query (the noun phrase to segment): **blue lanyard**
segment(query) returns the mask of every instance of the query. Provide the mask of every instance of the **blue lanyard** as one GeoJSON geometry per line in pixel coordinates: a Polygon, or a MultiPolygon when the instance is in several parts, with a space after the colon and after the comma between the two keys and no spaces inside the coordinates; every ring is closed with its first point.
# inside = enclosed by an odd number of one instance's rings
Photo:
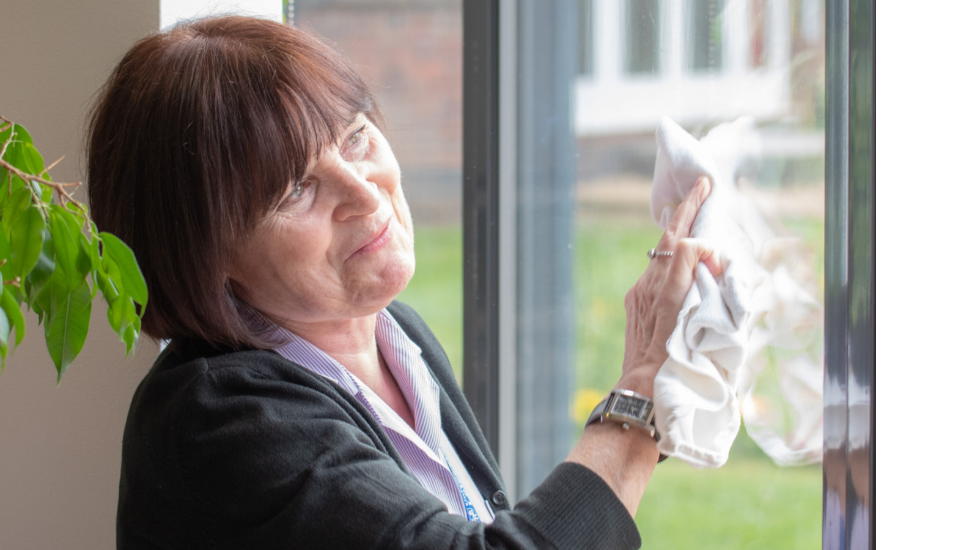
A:
{"type": "Polygon", "coordinates": [[[477,512],[474,506],[468,497],[459,479],[455,474],[452,469],[449,462],[442,451],[442,458],[447,466],[449,471],[453,477],[455,481],[463,501],[468,522],[469,521],[481,521],[477,512]]]}

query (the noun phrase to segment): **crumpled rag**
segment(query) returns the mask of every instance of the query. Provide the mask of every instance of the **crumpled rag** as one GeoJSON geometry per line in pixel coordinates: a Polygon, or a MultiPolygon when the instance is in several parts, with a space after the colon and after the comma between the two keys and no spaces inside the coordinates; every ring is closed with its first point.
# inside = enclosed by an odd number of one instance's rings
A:
{"type": "Polygon", "coordinates": [[[651,199],[651,212],[657,225],[666,228],[674,211],[702,175],[711,178],[713,190],[702,206],[690,232],[693,237],[708,239],[719,251],[726,270],[717,278],[701,263],[696,267],[694,280],[678,316],[677,325],[667,343],[668,357],[656,379],[654,399],[660,451],[697,467],[719,467],[726,462],[743,414],[749,435],[780,465],[799,464],[821,460],[821,360],[807,353],[820,327],[821,306],[789,273],[782,261],[769,261],[771,247],[780,241],[751,202],[736,187],[737,172],[745,160],[758,153],[759,141],[750,119],[744,118],[718,126],[699,142],[669,118],[663,119],[657,131],[658,148],[651,199]],[[757,380],[771,360],[765,350],[772,346],[792,350],[788,360],[774,361],[775,397],[757,395],[757,380]],[[791,425],[783,426],[784,410],[769,405],[783,398],[791,425]]]}

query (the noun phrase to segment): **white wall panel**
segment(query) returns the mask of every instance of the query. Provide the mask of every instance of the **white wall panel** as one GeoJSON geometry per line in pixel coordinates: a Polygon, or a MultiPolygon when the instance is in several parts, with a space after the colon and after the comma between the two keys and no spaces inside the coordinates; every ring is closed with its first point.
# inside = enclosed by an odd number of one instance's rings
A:
{"type": "Polygon", "coordinates": [[[230,14],[245,15],[281,21],[283,16],[283,4],[281,0],[160,0],[160,28],[165,29],[180,21],[205,17],[213,15],[221,15],[230,14]]]}

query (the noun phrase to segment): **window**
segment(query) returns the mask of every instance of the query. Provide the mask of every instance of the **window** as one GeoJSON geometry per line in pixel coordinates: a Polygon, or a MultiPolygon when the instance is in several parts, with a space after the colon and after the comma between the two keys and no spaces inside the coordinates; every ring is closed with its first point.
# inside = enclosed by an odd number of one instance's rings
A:
{"type": "Polygon", "coordinates": [[[578,0],[577,39],[578,56],[577,57],[578,64],[577,71],[577,75],[583,77],[588,77],[594,75],[593,18],[593,11],[594,5],[593,0],[578,0]]]}
{"type": "MultiPolygon", "coordinates": [[[[790,86],[765,86],[763,78],[747,82],[737,75],[752,68],[751,51],[757,28],[789,37],[777,43],[778,52],[761,52],[765,59],[798,59],[800,64],[793,73],[783,64],[779,79],[795,74],[794,89],[815,89],[823,79],[823,38],[809,45],[793,44],[813,61],[791,52],[789,12],[781,10],[773,22],[754,10],[755,3],[692,0],[677,14],[683,3],[625,0],[621,20],[627,46],[622,53],[627,74],[659,74],[662,78],[652,83],[622,81],[612,101],[615,111],[605,108],[602,120],[576,126],[573,237],[575,333],[572,350],[576,363],[572,403],[576,433],[580,434],[583,419],[618,379],[623,352],[624,294],[647,264],[644,254],[662,235],[647,211],[656,162],[656,131],[664,115],[675,120],[698,139],[718,125],[748,114],[754,116],[756,148],[749,161],[743,163],[733,184],[759,208],[792,259],[782,265],[811,296],[824,302],[819,280],[823,269],[824,210],[823,131],[816,122],[824,116],[815,94],[794,96],[790,86]],[[663,71],[660,42],[667,32],[676,33],[684,58],[670,74],[663,71]],[[675,15],[685,16],[685,27],[663,26],[661,21],[675,21],[675,15]],[[757,96],[777,90],[763,101],[757,96]]],[[[677,458],[665,462],[658,468],[638,511],[637,522],[646,539],[661,547],[688,548],[738,547],[817,548],[820,543],[822,472],[818,461],[822,443],[820,434],[822,337],[818,328],[806,334],[800,350],[770,346],[747,362],[760,372],[753,395],[741,394],[751,424],[741,428],[725,465],[715,470],[694,470],[677,458]],[[815,383],[808,394],[786,397],[781,388],[796,381],[784,373],[797,365],[815,383]],[[777,448],[792,441],[806,466],[782,467],[789,453],[777,448]]],[[[601,104],[595,95],[578,94],[576,112],[591,116],[586,100],[601,104]]],[[[822,314],[813,310],[805,322],[820,328],[822,314]]],[[[598,48],[613,37],[597,36],[598,48]]],[[[769,40],[759,43],[769,51],[769,40]]]]}
{"type": "MultiPolygon", "coordinates": [[[[648,215],[648,200],[656,162],[656,128],[667,115],[699,139],[720,124],[745,115],[754,119],[749,141],[754,147],[730,183],[757,208],[782,247],[774,254],[789,277],[812,299],[793,343],[763,348],[748,363],[760,372],[753,392],[741,394],[750,422],[734,442],[727,464],[716,470],[694,470],[680,460],[669,460],[660,466],[638,511],[639,530],[661,547],[767,547],[818,548],[821,540],[822,495],[821,438],[823,336],[820,329],[823,302],[825,173],[824,122],[825,43],[823,33],[804,32],[818,24],[795,24],[811,14],[798,3],[704,0],[681,2],[611,0],[593,3],[593,55],[596,60],[619,60],[614,66],[602,65],[590,78],[578,79],[561,55],[572,42],[560,26],[570,8],[559,2],[499,2],[499,97],[494,115],[481,105],[466,122],[486,121],[487,127],[465,137],[499,146],[496,185],[498,219],[481,210],[465,211],[471,226],[488,243],[495,237],[497,293],[481,292],[479,318],[495,310],[498,343],[497,372],[486,374],[482,385],[496,384],[496,407],[476,410],[494,426],[503,469],[512,492],[524,496],[562,458],[581,432],[585,417],[617,380],[623,355],[624,294],[648,262],[644,255],[661,234],[648,215]],[[805,384],[785,374],[796,366],[804,373],[805,384]],[[785,387],[799,390],[787,397],[785,387]],[[632,78],[653,73],[654,79],[632,78]]],[[[485,272],[465,274],[484,283],[485,272]]]]}
{"type": "Polygon", "coordinates": [[[626,50],[625,61],[626,69],[629,74],[645,74],[652,75],[661,72],[661,17],[660,0],[627,0],[624,24],[625,30],[626,50]]]}
{"type": "Polygon", "coordinates": [[[750,68],[761,68],[766,66],[768,62],[768,48],[767,27],[766,23],[767,15],[767,0],[750,0],[750,27],[749,50],[750,68]]]}
{"type": "Polygon", "coordinates": [[[725,6],[725,0],[689,0],[687,29],[689,38],[688,43],[688,68],[695,72],[711,72],[723,70],[723,14],[725,6]]]}

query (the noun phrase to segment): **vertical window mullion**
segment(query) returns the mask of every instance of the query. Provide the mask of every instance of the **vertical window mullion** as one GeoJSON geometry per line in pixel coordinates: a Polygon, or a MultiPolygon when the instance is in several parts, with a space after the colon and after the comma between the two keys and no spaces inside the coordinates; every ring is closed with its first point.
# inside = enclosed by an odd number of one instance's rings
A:
{"type": "Polygon", "coordinates": [[[874,0],[828,0],[826,7],[827,52],[826,159],[825,351],[824,436],[825,440],[822,545],[825,550],[874,549],[875,367],[875,267],[874,200],[875,184],[874,115],[874,0]]]}
{"type": "Polygon", "coordinates": [[[463,4],[463,139],[463,295],[464,303],[463,352],[464,362],[463,389],[493,452],[498,456],[499,444],[499,183],[499,0],[465,0],[463,4]]]}
{"type": "Polygon", "coordinates": [[[576,168],[572,91],[576,75],[576,5],[562,0],[537,0],[517,3],[517,48],[518,82],[516,94],[516,270],[516,395],[517,496],[528,495],[570,451],[574,428],[568,415],[575,371],[575,316],[573,282],[573,256],[576,168]]]}

